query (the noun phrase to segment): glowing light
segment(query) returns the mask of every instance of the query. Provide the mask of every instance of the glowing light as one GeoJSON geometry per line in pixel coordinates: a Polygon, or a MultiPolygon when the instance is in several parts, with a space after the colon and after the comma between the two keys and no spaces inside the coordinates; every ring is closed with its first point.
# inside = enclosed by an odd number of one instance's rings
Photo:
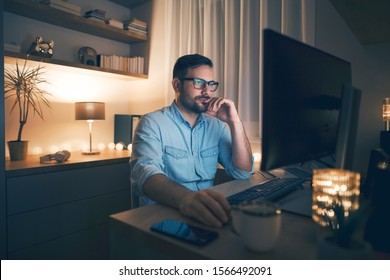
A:
{"type": "Polygon", "coordinates": [[[104,150],[106,146],[105,145],[104,143],[99,143],[98,146],[98,150],[100,151],[104,150]]]}
{"type": "Polygon", "coordinates": [[[260,162],[261,160],[261,154],[259,153],[253,153],[254,161],[256,162],[260,162]]]}
{"type": "Polygon", "coordinates": [[[123,143],[117,143],[115,147],[116,150],[121,151],[125,148],[124,147],[123,143]]]}
{"type": "Polygon", "coordinates": [[[89,151],[89,147],[90,148],[88,144],[83,144],[81,148],[82,151],[85,152],[89,151]]]}
{"type": "Polygon", "coordinates": [[[116,143],[112,143],[112,142],[108,144],[108,149],[110,150],[114,150],[116,145],[114,144],[116,143]]]}
{"type": "Polygon", "coordinates": [[[382,105],[382,111],[383,121],[388,122],[390,121],[390,98],[384,98],[382,102],[383,102],[382,105]]]}
{"type": "Polygon", "coordinates": [[[43,151],[41,147],[34,147],[33,149],[33,153],[34,155],[38,155],[42,154],[43,151]]]}
{"type": "Polygon", "coordinates": [[[319,169],[313,171],[313,178],[312,182],[313,190],[312,217],[314,221],[322,226],[337,229],[343,221],[342,220],[349,216],[351,212],[356,211],[359,207],[360,181],[360,173],[337,169],[319,169]],[[336,214],[341,210],[341,215],[336,214]]]}
{"type": "Polygon", "coordinates": [[[129,152],[132,152],[132,144],[130,144],[132,143],[128,144],[127,148],[129,152]]]}

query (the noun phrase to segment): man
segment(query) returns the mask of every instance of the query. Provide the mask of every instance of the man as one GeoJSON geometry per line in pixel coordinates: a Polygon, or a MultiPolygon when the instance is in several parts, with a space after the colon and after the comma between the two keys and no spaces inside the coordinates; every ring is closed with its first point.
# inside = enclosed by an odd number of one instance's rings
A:
{"type": "Polygon", "coordinates": [[[221,164],[229,175],[237,179],[247,179],[253,171],[253,159],[249,142],[233,102],[229,100],[212,96],[218,87],[218,82],[214,82],[213,69],[213,64],[211,60],[198,54],[181,56],[174,65],[172,85],[175,92],[175,101],[169,106],[143,116],[139,122],[135,133],[130,164],[131,170],[131,182],[136,192],[140,197],[140,205],[152,204],[156,201],[176,208],[184,215],[194,218],[209,226],[220,227],[228,221],[230,206],[224,196],[211,188],[217,169],[217,163],[221,164]]]}

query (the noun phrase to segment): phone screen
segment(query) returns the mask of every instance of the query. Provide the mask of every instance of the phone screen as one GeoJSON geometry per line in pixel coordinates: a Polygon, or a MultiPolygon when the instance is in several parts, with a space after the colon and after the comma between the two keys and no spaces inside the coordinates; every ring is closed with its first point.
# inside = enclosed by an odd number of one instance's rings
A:
{"type": "Polygon", "coordinates": [[[188,224],[177,220],[167,219],[169,220],[164,220],[151,226],[151,230],[165,234],[197,245],[204,245],[208,243],[217,237],[219,233],[194,226],[188,224]]]}

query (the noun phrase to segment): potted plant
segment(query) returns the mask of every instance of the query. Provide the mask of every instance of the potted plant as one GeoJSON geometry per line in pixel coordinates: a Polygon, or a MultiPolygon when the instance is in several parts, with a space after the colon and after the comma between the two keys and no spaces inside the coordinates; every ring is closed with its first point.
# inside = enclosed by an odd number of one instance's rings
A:
{"type": "Polygon", "coordinates": [[[16,140],[7,141],[11,161],[12,160],[22,160],[26,158],[28,149],[28,141],[22,140],[22,135],[23,129],[27,122],[30,114],[37,114],[44,121],[43,109],[43,105],[51,109],[51,105],[47,97],[50,93],[39,88],[39,85],[48,82],[41,76],[45,73],[42,71],[44,67],[40,65],[35,68],[30,67],[27,65],[28,55],[22,67],[16,62],[15,67],[4,68],[4,93],[5,99],[12,99],[11,114],[15,109],[18,113],[19,117],[19,126],[17,138],[16,140]]]}
{"type": "Polygon", "coordinates": [[[372,252],[371,245],[360,238],[356,238],[356,236],[360,227],[365,221],[367,217],[368,203],[361,204],[360,208],[354,212],[351,212],[347,218],[345,215],[343,206],[340,199],[335,202],[328,210],[333,210],[334,216],[328,220],[329,227],[331,231],[331,234],[325,234],[319,238],[318,249],[318,259],[370,259],[372,252]]]}

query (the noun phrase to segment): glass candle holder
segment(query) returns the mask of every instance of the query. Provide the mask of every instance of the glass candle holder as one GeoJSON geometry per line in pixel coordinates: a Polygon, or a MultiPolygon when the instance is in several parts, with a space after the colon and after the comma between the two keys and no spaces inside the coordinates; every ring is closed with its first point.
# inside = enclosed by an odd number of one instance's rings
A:
{"type": "Polygon", "coordinates": [[[382,114],[384,123],[384,127],[386,131],[389,131],[390,129],[390,98],[384,98],[382,104],[382,114]]]}
{"type": "Polygon", "coordinates": [[[334,229],[338,229],[343,222],[348,219],[348,215],[359,208],[360,182],[360,173],[338,169],[319,169],[313,171],[313,179],[312,183],[313,187],[312,208],[312,217],[314,221],[322,226],[334,229]]]}

